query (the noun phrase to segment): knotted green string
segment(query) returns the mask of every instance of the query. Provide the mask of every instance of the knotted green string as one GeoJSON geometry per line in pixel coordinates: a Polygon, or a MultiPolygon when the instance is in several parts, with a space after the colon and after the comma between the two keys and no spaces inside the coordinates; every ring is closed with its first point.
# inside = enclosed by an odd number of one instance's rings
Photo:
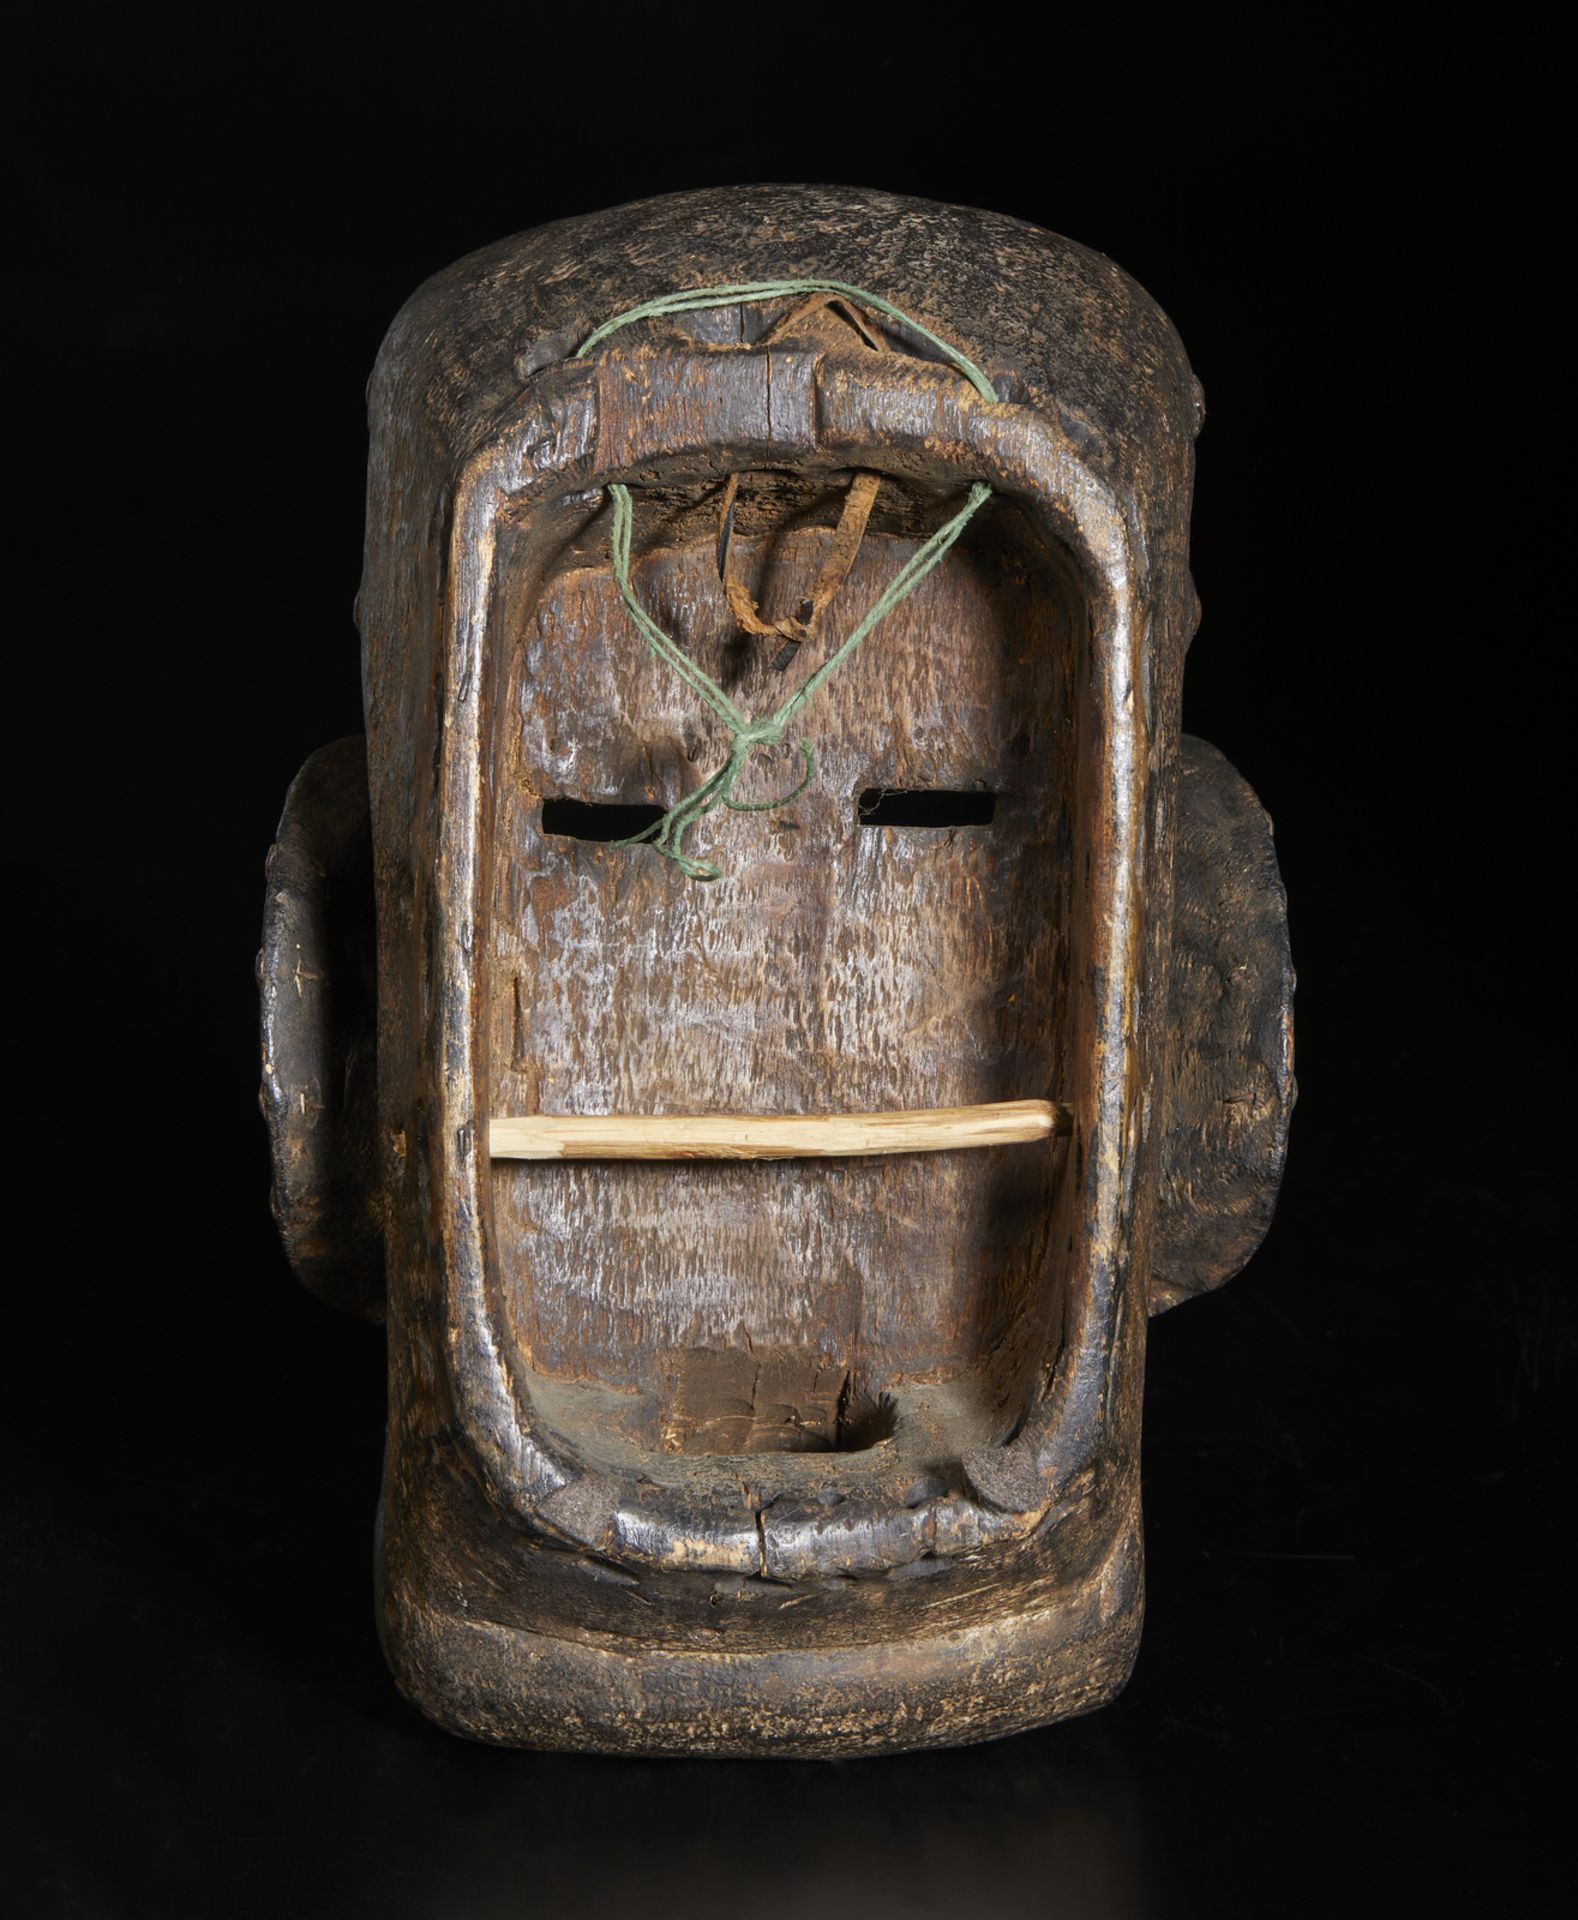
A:
{"type": "MultiPolygon", "coordinates": [[[[649,843],[688,877],[705,882],[720,878],[721,868],[685,854],[681,842],[689,828],[720,804],[736,812],[769,811],[789,805],[814,778],[815,762],[809,739],[797,740],[805,771],[791,791],[766,802],[734,800],[733,786],[756,748],[781,742],[790,723],[836,669],[943,558],[992,491],[984,482],[972,484],[965,505],[910,557],[840,646],[773,712],[754,718],[744,712],[638,603],[631,580],[632,502],[628,487],[613,481],[607,488],[613,507],[611,554],[614,577],[624,604],[649,646],[728,728],[734,740],[724,765],[643,832],[609,843],[617,848],[649,843]]],[[[835,293],[888,316],[931,344],[991,402],[998,397],[984,373],[964,355],[880,297],[848,284],[829,280],[782,280],[695,289],[671,294],[628,309],[598,327],[577,350],[578,358],[618,329],[639,320],[726,304],[757,302],[819,292],[835,293]]]]}

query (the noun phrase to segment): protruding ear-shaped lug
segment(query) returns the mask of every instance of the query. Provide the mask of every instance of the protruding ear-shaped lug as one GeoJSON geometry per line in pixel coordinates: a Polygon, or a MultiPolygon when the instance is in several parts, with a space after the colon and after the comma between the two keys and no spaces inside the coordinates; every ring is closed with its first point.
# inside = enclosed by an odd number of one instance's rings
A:
{"type": "Polygon", "coordinates": [[[268,861],[262,947],[258,957],[262,1061],[260,1103],[270,1131],[273,1162],[273,1211],[289,1258],[304,1284],[326,1302],[381,1319],[384,1293],[383,1237],[376,1143],[376,954],[372,858],[365,741],[356,736],[336,741],[311,755],[291,785],[268,861]]]}
{"type": "Polygon", "coordinates": [[[1284,896],[1267,816],[1249,785],[1215,747],[1186,735],[1182,743],[1175,885],[1163,1175],[1158,1238],[1148,1293],[1152,1314],[1223,1283],[1247,1263],[1268,1228],[1279,1188],[1294,1097],[1291,967],[1284,896]]]}

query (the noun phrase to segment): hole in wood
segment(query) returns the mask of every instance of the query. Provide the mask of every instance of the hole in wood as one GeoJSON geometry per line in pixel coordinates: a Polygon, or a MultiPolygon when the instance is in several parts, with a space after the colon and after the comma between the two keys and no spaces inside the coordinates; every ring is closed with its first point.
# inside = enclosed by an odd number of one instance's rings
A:
{"type": "Polygon", "coordinates": [[[896,1402],[886,1393],[875,1394],[856,1386],[852,1379],[847,1381],[840,1401],[834,1446],[835,1451],[865,1451],[894,1436],[897,1428],[896,1402]]]}
{"type": "Polygon", "coordinates": [[[762,1453],[867,1451],[895,1435],[897,1411],[891,1395],[873,1392],[845,1368],[830,1363],[825,1355],[786,1348],[693,1350],[676,1355],[667,1372],[661,1444],[669,1453],[736,1456],[762,1453]]]}
{"type": "Polygon", "coordinates": [[[653,803],[589,802],[561,796],[543,800],[541,811],[541,826],[543,834],[571,837],[586,841],[606,843],[624,839],[652,827],[663,817],[664,809],[653,803]]]}
{"type": "Polygon", "coordinates": [[[916,827],[936,829],[990,824],[995,814],[996,794],[985,790],[910,790],[867,788],[858,795],[857,818],[861,827],[916,827]]]}

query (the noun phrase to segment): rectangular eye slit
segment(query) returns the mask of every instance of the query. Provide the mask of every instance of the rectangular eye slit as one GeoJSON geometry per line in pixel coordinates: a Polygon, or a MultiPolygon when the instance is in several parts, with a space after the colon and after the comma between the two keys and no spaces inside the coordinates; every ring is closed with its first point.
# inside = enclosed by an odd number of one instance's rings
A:
{"type": "Polygon", "coordinates": [[[991,824],[995,812],[996,794],[987,790],[908,790],[869,788],[858,794],[857,819],[862,827],[919,827],[935,829],[991,824]]]}
{"type": "Polygon", "coordinates": [[[585,841],[606,843],[627,838],[656,824],[663,816],[665,809],[653,803],[590,802],[560,796],[544,799],[541,809],[541,829],[544,834],[572,837],[585,841]]]}

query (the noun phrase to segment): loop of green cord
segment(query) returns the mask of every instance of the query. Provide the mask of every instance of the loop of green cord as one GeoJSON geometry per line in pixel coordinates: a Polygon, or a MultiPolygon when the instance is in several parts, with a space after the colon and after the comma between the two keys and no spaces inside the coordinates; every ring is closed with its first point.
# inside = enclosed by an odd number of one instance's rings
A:
{"type": "Polygon", "coordinates": [[[994,403],[999,397],[985,373],[967,356],[882,297],[851,284],[831,279],[810,278],[738,283],[683,290],[655,298],[622,311],[593,330],[572,357],[581,358],[617,330],[640,320],[730,304],[751,304],[819,292],[841,295],[861,306],[883,314],[935,348],[940,355],[969,379],[983,398],[994,403]]]}
{"type": "MultiPolygon", "coordinates": [[[[992,491],[984,482],[972,484],[964,506],[912,555],[840,646],[772,713],[754,718],[746,714],[638,603],[631,580],[632,502],[628,487],[613,481],[607,488],[613,507],[611,554],[614,577],[624,604],[649,646],[726,726],[734,739],[725,764],[643,832],[609,844],[620,848],[649,843],[689,878],[708,882],[720,877],[722,869],[684,853],[681,841],[690,827],[720,804],[735,811],[770,811],[787,805],[808,787],[816,769],[810,741],[796,741],[804,764],[804,775],[790,791],[770,801],[748,802],[732,798],[733,786],[756,748],[782,741],[792,720],[840,665],[943,558],[992,491]]],[[[985,374],[973,362],[881,297],[842,282],[817,279],[743,283],[678,292],[632,307],[599,326],[577,350],[577,359],[620,328],[639,320],[720,305],[770,300],[817,292],[835,293],[884,314],[932,345],[990,401],[998,399],[985,374]]]]}

